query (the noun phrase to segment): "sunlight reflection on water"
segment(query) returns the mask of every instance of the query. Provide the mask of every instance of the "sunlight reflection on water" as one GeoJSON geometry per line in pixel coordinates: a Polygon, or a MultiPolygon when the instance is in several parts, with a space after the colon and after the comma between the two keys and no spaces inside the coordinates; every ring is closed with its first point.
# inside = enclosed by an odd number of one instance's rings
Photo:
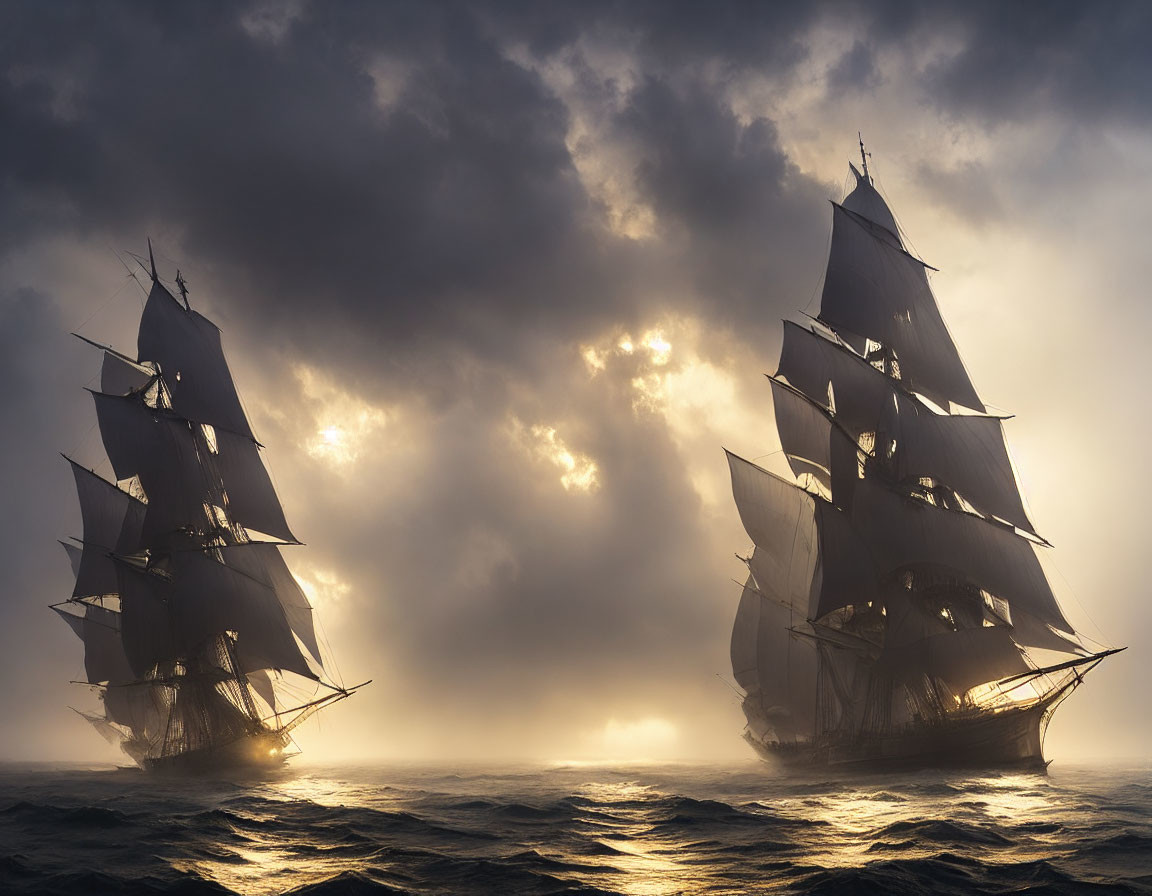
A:
{"type": "MultiPolygon", "coordinates": [[[[1056,775],[922,773],[863,777],[781,776],[759,763],[721,765],[660,765],[538,767],[299,767],[265,782],[161,782],[142,774],[77,772],[31,776],[0,772],[0,835],[15,857],[13,878],[0,863],[0,892],[36,893],[37,874],[80,873],[85,867],[133,881],[168,880],[177,872],[217,883],[236,893],[264,896],[323,882],[323,893],[355,892],[379,883],[407,893],[560,893],[580,886],[631,896],[737,893],[753,891],[807,892],[826,883],[832,892],[887,891],[898,886],[945,894],[998,893],[1050,883],[1069,893],[1080,883],[1127,882],[1125,892],[1148,892],[1152,874],[1152,788],[1146,768],[1110,771],[1063,769],[1056,775]]],[[[57,885],[54,892],[91,892],[87,878],[73,890],[57,885]]]]}

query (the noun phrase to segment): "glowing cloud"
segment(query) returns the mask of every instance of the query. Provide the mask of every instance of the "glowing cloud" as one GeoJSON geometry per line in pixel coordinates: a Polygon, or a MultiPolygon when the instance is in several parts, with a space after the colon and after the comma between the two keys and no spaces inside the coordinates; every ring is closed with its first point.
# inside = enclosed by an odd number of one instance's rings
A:
{"type": "Polygon", "coordinates": [[[589,739],[606,757],[622,759],[637,759],[658,758],[670,754],[678,746],[679,732],[674,724],[657,716],[626,721],[610,718],[601,730],[592,734],[589,739]]]}
{"type": "Polygon", "coordinates": [[[330,609],[341,603],[351,590],[351,586],[344,581],[332,570],[305,565],[304,572],[294,572],[295,577],[314,609],[322,611],[326,608],[330,609]]]}
{"type": "Polygon", "coordinates": [[[599,488],[598,466],[592,458],[569,448],[559,436],[555,427],[539,424],[528,427],[515,418],[512,424],[515,437],[529,453],[539,460],[549,462],[561,470],[560,482],[566,491],[592,492],[599,488]]]}
{"type": "Polygon", "coordinates": [[[315,425],[303,446],[310,456],[338,468],[350,466],[360,459],[365,449],[388,421],[384,411],[343,390],[318,370],[300,364],[293,372],[300,385],[304,403],[312,415],[315,425]]]}

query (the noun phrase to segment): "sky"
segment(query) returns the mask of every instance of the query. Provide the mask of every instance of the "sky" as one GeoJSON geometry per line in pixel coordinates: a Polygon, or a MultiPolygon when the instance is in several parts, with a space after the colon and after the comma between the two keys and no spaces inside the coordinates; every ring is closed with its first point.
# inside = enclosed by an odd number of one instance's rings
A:
{"type": "Polygon", "coordinates": [[[162,278],[184,273],[193,306],[220,325],[231,367],[293,530],[306,545],[285,552],[313,600],[342,680],[374,683],[300,729],[298,741],[311,758],[592,759],[745,757],[742,712],[731,688],[728,644],[748,542],[731,499],[723,447],[781,470],[767,380],[778,355],[782,321],[816,313],[831,224],[863,132],[876,182],[932,276],[940,307],[981,397],[1008,415],[1007,434],[1034,523],[1052,543],[1051,576],[1069,617],[1094,639],[1130,649],[1106,661],[1060,709],[1048,733],[1048,758],[1149,757],[1145,686],[1152,669],[1152,616],[1145,586],[1148,351],[1152,158],[1152,7],[1131,3],[409,2],[109,3],[0,2],[0,356],[5,498],[0,606],[0,758],[109,759],[117,756],[68,707],[85,705],[80,644],[46,607],[71,592],[69,565],[56,540],[81,531],[72,478],[60,451],[109,476],[86,387],[96,387],[100,356],[70,332],[132,352],[144,293],[120,262],[153,241],[162,278]]]}

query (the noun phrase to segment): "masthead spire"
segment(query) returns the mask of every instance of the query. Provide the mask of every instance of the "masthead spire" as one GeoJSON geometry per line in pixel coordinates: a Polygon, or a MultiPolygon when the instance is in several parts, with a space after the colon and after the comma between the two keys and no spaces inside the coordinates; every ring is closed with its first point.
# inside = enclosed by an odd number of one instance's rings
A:
{"type": "Polygon", "coordinates": [[[153,250],[151,245],[150,238],[147,239],[148,244],[150,265],[150,275],[154,283],[158,282],[158,278],[154,259],[153,250]]]}
{"type": "Polygon", "coordinates": [[[177,270],[175,281],[185,305],[186,309],[190,311],[190,305],[188,301],[188,295],[187,282],[182,278],[182,274],[178,268],[177,270]]]}
{"type": "Polygon", "coordinates": [[[868,171],[868,157],[872,154],[865,151],[865,147],[862,138],[862,133],[858,131],[858,137],[860,150],[862,161],[864,178],[871,184],[871,178],[868,171]]]}

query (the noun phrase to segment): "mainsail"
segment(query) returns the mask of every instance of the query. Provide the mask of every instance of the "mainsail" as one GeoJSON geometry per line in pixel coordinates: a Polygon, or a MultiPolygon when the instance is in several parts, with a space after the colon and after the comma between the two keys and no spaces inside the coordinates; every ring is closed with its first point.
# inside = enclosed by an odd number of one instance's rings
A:
{"type": "MultiPolygon", "coordinates": [[[[177,764],[184,756],[214,756],[249,740],[260,743],[259,754],[281,754],[293,727],[318,708],[352,693],[326,674],[310,604],[279,553],[281,544],[295,544],[227,365],[216,325],[189,307],[184,282],[178,276],[183,302],[177,300],[156,275],[152,264],[152,286],[141,319],[137,359],[105,347],[99,391],[92,392],[102,440],[116,481],[109,481],[70,459],[80,503],[84,534],[75,544],[65,543],[77,579],[70,601],[53,606],[85,645],[85,681],[101,693],[105,714],[81,713],[105,736],[119,739],[126,752],[146,767],[177,764]],[[300,700],[300,688],[323,689],[319,698],[300,700]],[[255,702],[254,693],[268,706],[271,717],[255,702]]],[[[244,755],[232,748],[232,760],[244,755]]]]}
{"type": "Polygon", "coordinates": [[[864,172],[851,167],[857,184],[842,204],[833,204],[833,235],[819,314],[808,328],[786,321],[778,370],[770,379],[779,441],[794,478],[783,478],[733,454],[728,455],[735,503],[754,548],[733,631],[732,660],[735,678],[745,692],[746,734],[755,745],[846,744],[1015,707],[1048,707],[1078,684],[1085,670],[1111,651],[1091,652],[1062,612],[1037,555],[1049,548],[1027,513],[1007,450],[1001,418],[987,414],[944,323],[928,281],[929,267],[906,250],[894,216],[872,183],[865,158],[864,172]]]}

